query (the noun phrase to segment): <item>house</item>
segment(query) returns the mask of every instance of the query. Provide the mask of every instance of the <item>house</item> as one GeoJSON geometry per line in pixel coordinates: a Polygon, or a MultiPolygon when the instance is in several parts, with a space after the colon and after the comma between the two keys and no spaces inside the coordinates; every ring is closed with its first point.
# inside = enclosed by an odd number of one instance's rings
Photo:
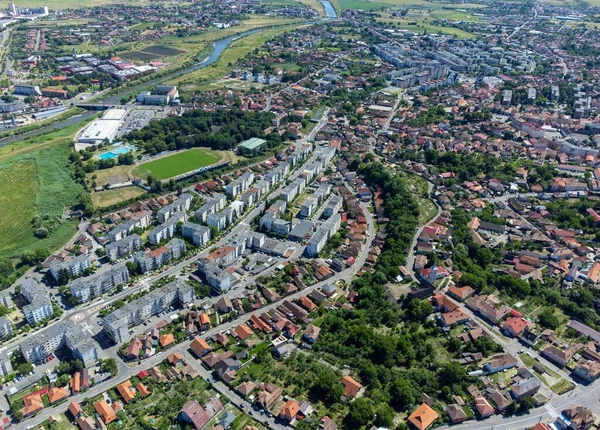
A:
{"type": "Polygon", "coordinates": [[[65,388],[53,387],[47,393],[48,399],[51,405],[59,402],[67,398],[68,394],[65,388]]]}
{"type": "Polygon", "coordinates": [[[34,393],[25,397],[23,400],[24,405],[23,412],[23,416],[26,417],[35,414],[43,409],[43,403],[41,397],[38,393],[34,393]]]}
{"type": "Polygon", "coordinates": [[[283,392],[281,388],[273,384],[267,383],[269,384],[263,384],[257,396],[256,401],[263,409],[268,410],[272,407],[275,402],[282,396],[283,392]]]}
{"type": "Polygon", "coordinates": [[[242,341],[244,341],[248,338],[252,336],[253,333],[249,327],[245,324],[241,324],[237,326],[232,330],[232,334],[237,338],[242,341]]]}
{"type": "Polygon", "coordinates": [[[212,351],[212,347],[203,339],[199,337],[196,337],[192,342],[190,345],[191,350],[192,350],[197,357],[200,358],[212,351]]]}
{"type": "Polygon", "coordinates": [[[501,412],[505,410],[511,404],[511,400],[509,399],[496,388],[487,388],[486,393],[487,397],[491,400],[496,407],[497,411],[501,412]]]}
{"type": "Polygon", "coordinates": [[[474,407],[477,413],[480,418],[486,418],[494,414],[495,410],[485,398],[481,397],[474,398],[474,407]]]}
{"type": "Polygon", "coordinates": [[[136,392],[131,383],[129,380],[128,380],[116,386],[116,388],[119,393],[123,399],[125,403],[128,403],[132,401],[135,397],[136,392]]]}
{"type": "Polygon", "coordinates": [[[74,419],[78,418],[83,414],[83,410],[78,402],[73,401],[69,404],[68,409],[74,419]]]}
{"type": "Polygon", "coordinates": [[[318,327],[312,324],[309,324],[306,329],[302,337],[302,339],[306,342],[310,344],[314,344],[318,339],[320,332],[320,327],[318,327]]]}
{"type": "Polygon", "coordinates": [[[472,287],[468,286],[456,287],[457,286],[452,286],[448,288],[448,294],[450,295],[461,302],[466,300],[470,297],[475,293],[475,291],[472,287]]]}
{"type": "Polygon", "coordinates": [[[136,386],[136,389],[138,393],[139,393],[141,397],[145,397],[149,395],[150,393],[150,392],[147,387],[143,383],[139,382],[136,386]]]}
{"type": "Polygon", "coordinates": [[[596,361],[587,361],[581,360],[576,366],[574,370],[575,374],[588,382],[592,382],[596,380],[600,375],[600,363],[596,361]]]}
{"type": "Polygon", "coordinates": [[[520,317],[510,317],[504,322],[503,327],[506,333],[514,337],[518,336],[529,326],[529,322],[520,317]]]}
{"type": "Polygon", "coordinates": [[[298,413],[300,409],[300,406],[298,402],[290,398],[284,405],[281,410],[279,414],[279,418],[290,423],[294,422],[298,413]]]}
{"type": "Polygon", "coordinates": [[[574,405],[562,411],[558,418],[559,422],[564,425],[563,427],[569,430],[585,430],[590,429],[594,426],[595,418],[593,412],[589,409],[580,405],[574,405]]]}
{"type": "Polygon", "coordinates": [[[332,419],[327,416],[326,416],[321,419],[321,421],[318,430],[338,430],[338,426],[337,425],[332,419]]]}
{"type": "Polygon", "coordinates": [[[573,356],[576,352],[583,348],[583,345],[579,344],[575,344],[570,346],[566,349],[564,351],[552,345],[551,345],[544,349],[541,355],[559,366],[564,367],[567,363],[573,356]]]}
{"type": "Polygon", "coordinates": [[[183,355],[177,352],[176,353],[170,354],[167,358],[167,360],[171,366],[176,366],[181,363],[182,363],[184,359],[183,355]]]}
{"type": "Polygon", "coordinates": [[[160,335],[159,339],[159,343],[163,349],[164,348],[169,347],[175,343],[175,339],[173,335],[174,334],[168,333],[167,334],[161,335],[160,335]]]}
{"type": "Polygon", "coordinates": [[[513,383],[510,388],[510,392],[513,398],[517,400],[534,395],[541,387],[541,383],[528,369],[524,368],[519,368],[517,375],[513,380],[513,383]]]}
{"type": "Polygon", "coordinates": [[[449,417],[450,421],[454,424],[462,423],[468,418],[462,407],[457,404],[449,404],[445,410],[449,417]]]}
{"type": "Polygon", "coordinates": [[[343,396],[347,398],[352,397],[357,397],[357,396],[362,388],[362,385],[355,380],[349,376],[343,376],[341,382],[344,387],[343,396]]]}
{"type": "Polygon", "coordinates": [[[438,413],[434,411],[431,407],[424,403],[422,403],[408,418],[409,423],[416,428],[420,430],[424,430],[431,426],[439,417],[438,413]]]}
{"type": "Polygon", "coordinates": [[[183,407],[178,415],[177,420],[184,423],[190,424],[195,429],[200,429],[204,427],[217,413],[223,409],[223,405],[219,399],[213,396],[203,408],[197,401],[188,401],[183,407]]]}
{"type": "Polygon", "coordinates": [[[516,366],[517,362],[516,358],[511,355],[507,353],[503,353],[492,356],[490,360],[484,365],[484,370],[489,373],[494,373],[509,369],[516,366]]]}
{"type": "Polygon", "coordinates": [[[107,425],[115,421],[116,419],[116,415],[113,409],[107,404],[106,400],[102,399],[94,404],[94,408],[101,418],[104,424],[107,425]]]}
{"type": "Polygon", "coordinates": [[[250,381],[247,381],[242,383],[236,387],[237,392],[246,397],[253,391],[254,391],[257,387],[255,383],[250,381]]]}

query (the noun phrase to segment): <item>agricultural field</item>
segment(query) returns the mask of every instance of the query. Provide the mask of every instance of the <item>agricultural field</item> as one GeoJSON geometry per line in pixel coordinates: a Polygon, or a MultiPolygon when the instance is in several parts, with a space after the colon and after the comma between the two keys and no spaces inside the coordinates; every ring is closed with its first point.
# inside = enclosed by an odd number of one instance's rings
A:
{"type": "Polygon", "coordinates": [[[84,192],[83,188],[72,180],[69,163],[70,143],[81,124],[75,125],[44,135],[11,144],[0,149],[0,187],[4,192],[0,194],[0,211],[3,215],[0,219],[0,256],[17,256],[26,250],[44,248],[53,251],[69,240],[76,231],[77,221],[63,221],[58,228],[46,238],[40,240],[33,235],[33,226],[31,222],[34,216],[40,214],[56,219],[61,217],[64,209],[77,204],[79,196],[84,192]]]}
{"type": "Polygon", "coordinates": [[[221,157],[216,153],[208,149],[191,149],[141,164],[133,170],[133,176],[144,179],[150,174],[156,179],[161,180],[171,178],[191,171],[199,168],[211,165],[221,160],[221,157]]]}

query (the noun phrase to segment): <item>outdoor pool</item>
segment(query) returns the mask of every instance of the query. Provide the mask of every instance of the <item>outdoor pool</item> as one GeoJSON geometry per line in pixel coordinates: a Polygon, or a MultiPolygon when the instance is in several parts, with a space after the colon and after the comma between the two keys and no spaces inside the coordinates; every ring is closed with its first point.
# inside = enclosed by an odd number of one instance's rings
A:
{"type": "Polygon", "coordinates": [[[132,147],[134,146],[126,145],[120,145],[107,152],[103,153],[98,156],[98,158],[103,159],[110,159],[117,158],[120,154],[124,154],[129,152],[136,148],[132,147]]]}

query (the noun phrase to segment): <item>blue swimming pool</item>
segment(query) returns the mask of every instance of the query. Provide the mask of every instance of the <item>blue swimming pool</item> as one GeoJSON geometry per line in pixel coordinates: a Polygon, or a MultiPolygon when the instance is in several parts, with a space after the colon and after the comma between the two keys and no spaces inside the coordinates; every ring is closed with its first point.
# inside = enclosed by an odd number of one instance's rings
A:
{"type": "Polygon", "coordinates": [[[106,159],[110,159],[117,158],[120,154],[124,154],[129,152],[133,150],[134,148],[133,146],[127,145],[120,145],[109,151],[99,155],[98,158],[105,160],[106,159]]]}

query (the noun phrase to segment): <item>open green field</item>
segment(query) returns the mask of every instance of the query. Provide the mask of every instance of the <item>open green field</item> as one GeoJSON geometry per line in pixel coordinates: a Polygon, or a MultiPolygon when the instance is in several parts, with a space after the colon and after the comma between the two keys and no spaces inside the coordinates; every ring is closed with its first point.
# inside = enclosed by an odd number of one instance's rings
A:
{"type": "Polygon", "coordinates": [[[179,85],[182,92],[189,92],[201,90],[213,89],[224,86],[220,79],[228,76],[237,62],[255,49],[261,46],[267,41],[287,31],[290,31],[298,28],[298,26],[286,26],[266,30],[241,38],[232,43],[222,54],[218,60],[209,66],[183,76],[168,81],[168,83],[179,85]]]}
{"type": "Polygon", "coordinates": [[[84,124],[80,123],[51,133],[8,145],[0,149],[0,231],[0,256],[18,256],[25,250],[43,248],[54,251],[68,241],[76,231],[77,221],[63,222],[60,227],[43,240],[37,239],[33,234],[32,218],[37,214],[48,215],[53,218],[61,217],[64,209],[77,204],[80,194],[85,190],[73,181],[69,164],[70,144],[74,135],[84,124]]]}
{"type": "Polygon", "coordinates": [[[405,17],[395,17],[386,12],[382,12],[381,17],[376,20],[380,22],[393,24],[397,27],[401,29],[412,31],[416,33],[425,33],[432,34],[432,33],[453,35],[459,38],[475,38],[476,36],[472,33],[467,32],[458,28],[455,28],[448,25],[442,25],[432,24],[433,20],[429,14],[424,14],[420,16],[407,18],[405,17]]]}
{"type": "Polygon", "coordinates": [[[214,152],[208,149],[191,149],[141,164],[133,170],[133,176],[144,179],[150,174],[156,179],[162,180],[174,177],[191,171],[203,167],[211,165],[219,161],[222,158],[214,152]]]}
{"type": "Polygon", "coordinates": [[[92,192],[91,196],[94,207],[101,208],[113,205],[130,199],[131,198],[138,197],[145,193],[141,188],[137,187],[129,187],[123,188],[110,190],[99,192],[92,192]]]}

